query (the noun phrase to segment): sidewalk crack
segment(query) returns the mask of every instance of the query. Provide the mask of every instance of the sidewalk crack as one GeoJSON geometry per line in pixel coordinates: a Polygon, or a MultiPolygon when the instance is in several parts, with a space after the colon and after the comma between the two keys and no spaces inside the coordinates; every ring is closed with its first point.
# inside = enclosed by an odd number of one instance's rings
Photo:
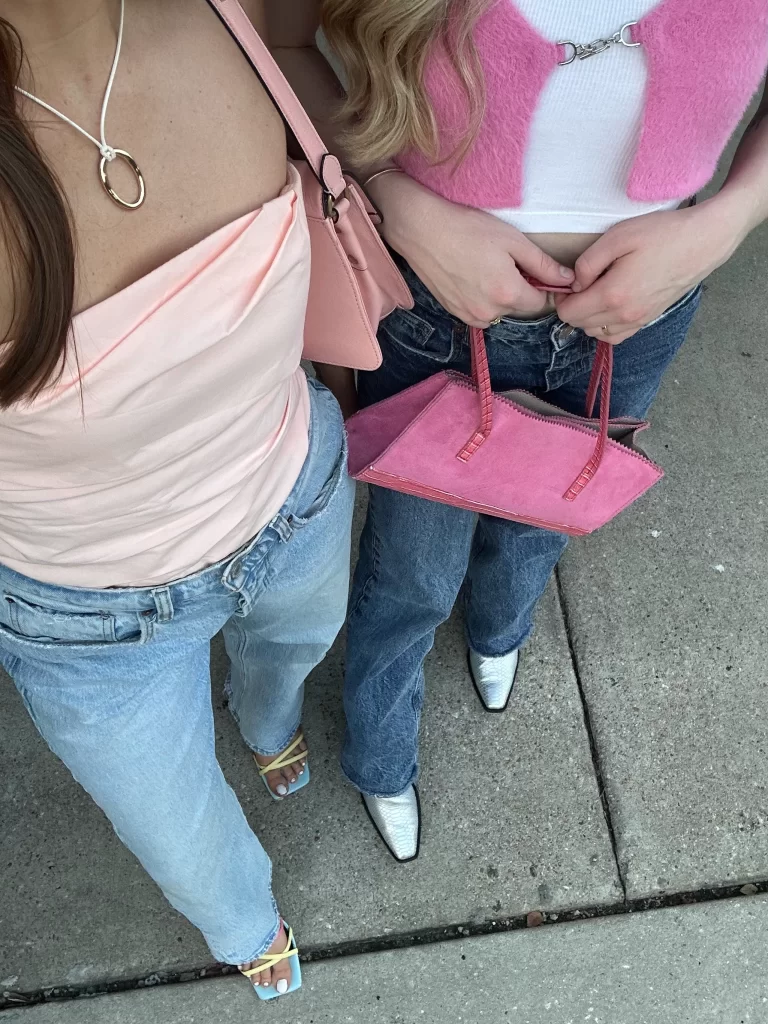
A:
{"type": "MultiPolygon", "coordinates": [[[[342,958],[477,938],[532,929],[531,914],[521,914],[511,917],[469,922],[344,942],[325,947],[309,947],[301,956],[302,963],[330,962],[342,958]]],[[[156,971],[145,976],[103,982],[89,986],[51,986],[35,991],[0,991],[0,1024],[3,1019],[3,1011],[20,1011],[40,1004],[96,997],[162,986],[196,982],[237,974],[237,968],[224,964],[211,963],[186,970],[156,971]]],[[[683,892],[672,893],[604,905],[591,906],[565,911],[549,911],[542,913],[536,927],[549,928],[660,910],[718,902],[746,896],[744,882],[683,892]]],[[[768,895],[768,879],[748,883],[749,899],[768,895]]]]}
{"type": "Polygon", "coordinates": [[[581,703],[584,722],[589,744],[592,763],[596,779],[605,822],[609,836],[617,874],[621,887],[625,906],[627,902],[627,883],[618,852],[618,843],[601,763],[599,751],[592,722],[589,705],[582,680],[575,648],[567,600],[559,569],[555,569],[555,578],[559,603],[563,619],[572,667],[581,703]]]}

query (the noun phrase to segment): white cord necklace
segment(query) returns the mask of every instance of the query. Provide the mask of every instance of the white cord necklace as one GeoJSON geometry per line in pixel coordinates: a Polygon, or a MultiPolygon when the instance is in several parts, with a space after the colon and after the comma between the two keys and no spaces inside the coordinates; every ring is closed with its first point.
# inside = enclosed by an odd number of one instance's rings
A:
{"type": "Polygon", "coordinates": [[[102,106],[100,126],[101,142],[57,109],[25,90],[17,86],[17,91],[67,123],[88,139],[98,148],[101,155],[99,173],[102,184],[106,192],[115,203],[124,208],[135,210],[143,205],[146,195],[145,181],[138,165],[131,155],[124,150],[111,147],[106,140],[106,114],[120,58],[122,45],[125,13],[125,0],[121,0],[121,8],[120,21],[116,51],[102,106]],[[107,173],[108,165],[118,158],[123,159],[135,174],[139,190],[138,198],[132,203],[121,198],[112,188],[107,173]]]}

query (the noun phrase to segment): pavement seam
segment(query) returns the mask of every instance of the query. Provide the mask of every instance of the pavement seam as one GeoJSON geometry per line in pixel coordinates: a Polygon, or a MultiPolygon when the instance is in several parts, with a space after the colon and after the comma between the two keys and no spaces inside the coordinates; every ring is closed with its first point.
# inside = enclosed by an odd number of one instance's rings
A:
{"type": "Polygon", "coordinates": [[[588,701],[579,670],[579,665],[574,643],[567,599],[558,567],[555,572],[558,600],[564,624],[571,663],[581,703],[584,724],[588,739],[592,763],[596,779],[606,827],[609,835],[613,857],[625,904],[628,900],[627,885],[619,856],[617,835],[615,830],[595,733],[593,727],[588,701]]]}
{"type": "MultiPolygon", "coordinates": [[[[302,963],[315,963],[356,956],[463,940],[524,930],[534,927],[549,927],[650,912],[768,894],[768,879],[759,881],[708,888],[562,912],[540,912],[490,920],[481,924],[471,922],[443,927],[343,943],[328,947],[308,948],[301,956],[302,963]]],[[[237,974],[237,969],[229,965],[210,964],[205,966],[184,971],[159,971],[137,978],[117,980],[91,986],[55,986],[31,992],[3,991],[0,995],[0,1023],[4,1011],[30,1009],[43,1003],[69,1001],[217,978],[237,974]]]]}

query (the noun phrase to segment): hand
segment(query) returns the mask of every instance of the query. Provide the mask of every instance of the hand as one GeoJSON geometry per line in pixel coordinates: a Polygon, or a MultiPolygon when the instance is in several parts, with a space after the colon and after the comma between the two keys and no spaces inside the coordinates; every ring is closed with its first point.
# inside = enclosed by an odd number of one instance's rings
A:
{"type": "Polygon", "coordinates": [[[644,215],[622,222],[611,228],[578,259],[575,266],[576,280],[572,288],[573,294],[558,298],[556,305],[560,320],[584,331],[588,335],[617,345],[663,314],[666,309],[728,259],[737,246],[739,239],[724,212],[713,200],[698,207],[644,215]]]}
{"type": "Polygon", "coordinates": [[[521,233],[492,215],[448,202],[403,174],[391,174],[376,179],[371,185],[372,198],[384,215],[383,234],[389,244],[405,258],[430,291],[449,312],[470,326],[485,327],[502,315],[513,313],[534,316],[546,307],[547,294],[525,282],[517,267],[539,281],[562,289],[574,280],[573,270],[561,266],[521,233]]]}

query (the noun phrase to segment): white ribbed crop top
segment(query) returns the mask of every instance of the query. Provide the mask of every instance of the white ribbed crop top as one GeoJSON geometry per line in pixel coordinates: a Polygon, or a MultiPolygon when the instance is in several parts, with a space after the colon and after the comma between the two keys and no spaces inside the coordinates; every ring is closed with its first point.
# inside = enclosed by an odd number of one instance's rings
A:
{"type": "MultiPolygon", "coordinates": [[[[654,203],[632,201],[627,195],[627,182],[639,137],[647,75],[644,47],[631,48],[614,45],[600,54],[556,68],[548,82],[535,114],[524,163],[523,203],[521,208],[489,211],[524,232],[602,232],[619,221],[657,210],[675,208],[680,200],[654,203]]],[[[659,5],[657,0],[514,0],[517,9],[541,35],[554,42],[569,40],[580,45],[616,33],[626,22],[637,21],[659,5]]]]}

